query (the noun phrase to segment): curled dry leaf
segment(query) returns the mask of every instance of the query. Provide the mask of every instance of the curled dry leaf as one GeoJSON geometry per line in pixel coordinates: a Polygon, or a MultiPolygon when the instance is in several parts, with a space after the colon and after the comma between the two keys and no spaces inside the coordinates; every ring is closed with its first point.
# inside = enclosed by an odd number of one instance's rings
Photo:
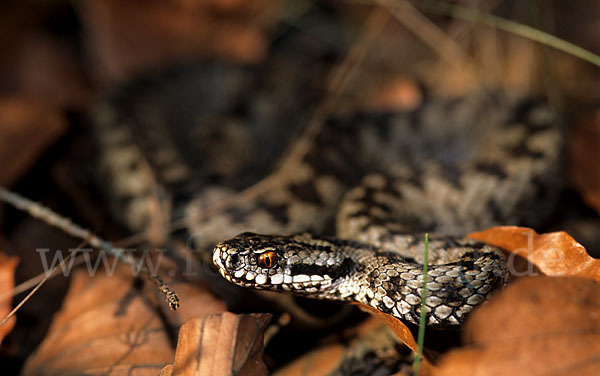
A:
{"type": "MultiPolygon", "coordinates": [[[[17,257],[11,257],[0,251],[0,294],[3,298],[0,302],[0,320],[7,316],[11,310],[12,295],[10,293],[14,287],[14,277],[15,269],[19,261],[17,257]]],[[[8,333],[10,333],[14,326],[17,317],[13,316],[4,325],[0,327],[0,344],[8,333]]]]}
{"type": "MultiPolygon", "coordinates": [[[[400,340],[408,347],[416,353],[418,350],[417,342],[409,329],[402,321],[390,315],[375,309],[365,304],[357,304],[361,310],[365,311],[384,322],[389,326],[400,340]]],[[[427,355],[427,353],[423,353],[424,357],[421,366],[419,375],[424,376],[430,375],[434,367],[431,362],[432,360],[427,355]]]]}
{"type": "Polygon", "coordinates": [[[161,375],[205,375],[209,376],[228,375],[259,376],[268,374],[266,366],[262,361],[263,347],[263,332],[270,319],[271,314],[245,314],[237,315],[227,312],[200,317],[194,317],[187,321],[180,329],[174,365],[163,368],[161,375]]]}
{"type": "MultiPolygon", "coordinates": [[[[565,232],[559,232],[540,235],[531,229],[520,227],[508,226],[506,227],[496,227],[480,232],[469,234],[470,237],[501,247],[507,251],[510,271],[513,275],[518,276],[543,274],[556,276],[561,275],[576,275],[590,278],[600,281],[600,260],[595,260],[588,255],[585,249],[565,232]],[[523,258],[526,262],[524,268],[518,264],[519,258],[523,258]]],[[[413,350],[417,351],[417,344],[411,332],[401,321],[390,315],[385,314],[366,305],[359,304],[360,308],[383,320],[392,328],[400,340],[413,350]]],[[[431,372],[433,368],[430,362],[425,362],[424,372],[431,372]]]]}
{"type": "Polygon", "coordinates": [[[389,374],[398,370],[409,373],[413,358],[409,349],[398,345],[398,341],[393,332],[387,325],[376,318],[371,317],[360,324],[347,329],[324,340],[322,345],[307,353],[275,372],[273,376],[301,376],[309,374],[314,376],[338,374],[360,375],[381,374],[389,374]]]}
{"type": "Polygon", "coordinates": [[[568,375],[597,375],[600,350],[600,284],[592,280],[575,277],[530,277],[521,279],[510,285],[495,298],[473,313],[466,325],[464,335],[466,346],[448,353],[442,358],[434,375],[540,375],[545,374],[568,375]]]}
{"type": "MultiPolygon", "coordinates": [[[[52,375],[69,373],[108,374],[131,373],[157,375],[165,365],[174,362],[174,344],[173,337],[156,307],[165,303],[149,301],[148,296],[137,289],[129,266],[118,264],[110,277],[101,269],[92,277],[84,269],[76,272],[62,308],[53,321],[46,337],[33,355],[27,360],[23,375],[52,375]]],[[[205,315],[224,310],[224,304],[216,299],[202,286],[195,286],[196,291],[192,288],[182,290],[179,294],[183,304],[195,306],[187,309],[183,316],[196,315],[205,315]]],[[[176,317],[176,321],[186,317],[176,317]]]]}
{"type": "Polygon", "coordinates": [[[600,160],[600,109],[581,117],[574,129],[573,133],[570,138],[569,152],[570,160],[569,171],[574,184],[581,194],[586,203],[600,213],[600,169],[598,169],[598,160],[600,160]]]}
{"type": "Polygon", "coordinates": [[[310,372],[311,375],[329,375],[337,370],[344,357],[344,346],[339,343],[335,343],[320,347],[312,351],[297,359],[287,366],[277,371],[273,376],[302,376],[310,372]]]}
{"type": "Polygon", "coordinates": [[[539,234],[529,228],[510,226],[496,227],[483,231],[469,234],[469,237],[501,247],[509,253],[507,259],[510,272],[516,277],[527,276],[536,276],[540,273],[551,276],[577,276],[590,278],[600,282],[600,261],[589,256],[586,249],[565,232],[556,232],[545,234],[539,234]],[[519,256],[530,262],[523,270],[516,263],[519,256]]]}

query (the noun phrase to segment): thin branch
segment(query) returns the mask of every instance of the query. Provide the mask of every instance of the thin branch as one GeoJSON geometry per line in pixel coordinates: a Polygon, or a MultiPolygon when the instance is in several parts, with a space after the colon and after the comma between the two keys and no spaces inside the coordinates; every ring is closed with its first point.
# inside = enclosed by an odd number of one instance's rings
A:
{"type": "MultiPolygon", "coordinates": [[[[219,202],[207,208],[204,214],[205,218],[217,214],[230,208],[253,199],[275,188],[289,177],[296,169],[310,149],[321,130],[328,114],[332,112],[354,73],[364,60],[368,49],[372,44],[372,40],[380,33],[387,22],[388,15],[375,8],[368,17],[363,28],[363,34],[350,50],[340,65],[334,69],[328,78],[328,91],[331,92],[317,108],[301,136],[277,170],[257,183],[236,194],[227,200],[219,202]]],[[[172,223],[173,229],[185,223],[184,219],[172,223]]]]}
{"type": "MultiPolygon", "coordinates": [[[[377,37],[385,25],[388,17],[376,9],[368,17],[363,28],[363,34],[350,50],[346,57],[338,67],[332,71],[328,79],[328,91],[334,93],[326,98],[315,111],[303,133],[281,165],[277,170],[255,184],[234,195],[226,200],[217,202],[206,209],[202,217],[206,218],[218,214],[230,208],[253,199],[275,188],[293,172],[309,150],[320,131],[327,116],[334,108],[355,71],[361,64],[365,57],[372,40],[377,37]]],[[[121,240],[117,244],[124,247],[146,240],[146,232],[141,232],[121,240]]],[[[187,224],[187,218],[182,218],[169,223],[169,233],[184,228],[187,224]]]]}
{"type": "Polygon", "coordinates": [[[420,2],[418,8],[429,13],[448,16],[466,21],[483,24],[493,28],[501,30],[538,42],[579,58],[592,64],[600,67],[600,56],[590,51],[558,37],[530,26],[487,13],[482,12],[476,9],[448,3],[436,1],[420,2]]]}
{"type": "Polygon", "coordinates": [[[61,267],[76,254],[76,252],[82,248],[87,242],[85,240],[77,246],[75,250],[71,253],[57,265],[49,272],[47,272],[42,280],[38,282],[36,286],[29,293],[29,294],[16,305],[4,318],[0,323],[0,327],[2,326],[18,311],[43,285],[56,271],[60,267],[61,267]]]}
{"type": "MultiPolygon", "coordinates": [[[[40,220],[70,235],[85,241],[93,247],[101,249],[112,255],[122,262],[132,266],[132,270],[136,270],[135,260],[121,248],[116,248],[109,242],[97,236],[90,231],[75,224],[67,218],[61,216],[41,204],[32,201],[22,196],[0,187],[0,200],[4,201],[40,220]]],[[[179,298],[160,278],[150,271],[146,265],[141,265],[140,272],[150,280],[165,296],[170,308],[175,311],[179,306],[179,298]]]]}
{"type": "MultiPolygon", "coordinates": [[[[23,282],[16,286],[12,290],[4,292],[0,296],[0,302],[4,301],[26,291],[35,286],[43,280],[48,276],[51,278],[57,276],[60,272],[55,268],[49,273],[43,272],[23,282]]],[[[85,261],[85,258],[78,256],[74,261],[73,266],[77,266],[81,264],[85,261]]]]}
{"type": "Polygon", "coordinates": [[[460,46],[442,30],[424,15],[409,2],[405,0],[396,1],[390,0],[374,0],[375,3],[387,9],[396,19],[410,30],[427,45],[437,52],[440,57],[450,65],[464,69],[468,69],[476,66],[468,54],[464,52],[460,46]]]}

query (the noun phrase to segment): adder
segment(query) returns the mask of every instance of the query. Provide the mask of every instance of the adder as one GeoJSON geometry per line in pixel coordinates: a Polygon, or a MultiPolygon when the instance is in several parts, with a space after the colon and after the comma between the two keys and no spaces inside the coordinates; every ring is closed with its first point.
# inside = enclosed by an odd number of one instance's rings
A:
{"type": "Polygon", "coordinates": [[[417,108],[402,111],[370,112],[348,112],[330,115],[298,167],[276,187],[260,196],[208,217],[204,213],[215,202],[226,201],[273,170],[304,125],[320,94],[311,91],[318,77],[308,70],[288,72],[269,67],[244,67],[233,64],[203,63],[138,81],[123,88],[97,108],[95,118],[101,166],[107,188],[117,198],[113,209],[132,230],[140,230],[156,222],[156,211],[184,221],[192,243],[201,252],[213,251],[213,261],[224,278],[241,286],[294,293],[321,299],[361,302],[415,324],[421,310],[423,232],[431,233],[426,306],[428,326],[459,327],[469,312],[507,282],[507,268],[500,249],[461,236],[468,232],[500,224],[537,225],[548,213],[557,191],[556,178],[560,171],[563,139],[557,115],[545,102],[499,91],[474,93],[451,99],[428,94],[417,108]]]}

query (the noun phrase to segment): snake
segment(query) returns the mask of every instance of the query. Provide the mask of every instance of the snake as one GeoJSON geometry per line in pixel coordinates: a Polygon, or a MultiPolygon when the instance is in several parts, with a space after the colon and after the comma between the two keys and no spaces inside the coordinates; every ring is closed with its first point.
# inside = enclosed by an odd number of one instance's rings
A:
{"type": "MultiPolygon", "coordinates": [[[[224,278],[240,286],[274,291],[289,292],[311,298],[361,303],[409,323],[419,325],[421,310],[425,309],[426,325],[431,327],[452,328],[460,327],[470,312],[508,283],[509,271],[504,254],[500,248],[461,236],[433,233],[429,243],[429,270],[425,281],[423,266],[424,237],[422,233],[411,233],[414,226],[410,192],[416,188],[410,182],[411,175],[387,171],[367,175],[358,187],[350,189],[341,201],[337,218],[336,237],[323,237],[308,233],[288,235],[264,235],[246,232],[217,244],[213,253],[213,261],[224,278]]],[[[546,157],[554,158],[560,149],[560,137],[552,123],[554,119],[546,109],[532,104],[522,119],[538,117],[539,123],[514,122],[492,125],[487,122],[472,125],[486,128],[485,140],[469,139],[486,144],[470,156],[454,165],[421,164],[420,193],[417,203],[427,213],[426,202],[439,202],[439,197],[432,196],[435,186],[444,186],[454,177],[454,188],[464,190],[457,198],[462,204],[448,197],[442,199],[441,205],[454,205],[453,219],[461,222],[460,215],[482,216],[466,220],[477,223],[494,212],[500,216],[514,216],[498,201],[502,194],[522,194],[539,179],[549,179],[547,173],[554,168],[547,164],[549,171],[532,167],[546,157]],[[468,202],[478,189],[486,209],[478,213],[468,202]],[[504,143],[512,132],[527,136],[516,144],[504,143]],[[459,172],[443,171],[453,168],[459,172]]],[[[443,218],[437,223],[430,217],[428,227],[434,231],[444,227],[443,218]]],[[[515,211],[526,210],[522,205],[514,205],[515,211]]],[[[521,201],[513,196],[513,203],[521,201]]],[[[394,123],[393,115],[387,120],[394,123]]]]}
{"type": "MultiPolygon", "coordinates": [[[[242,286],[275,291],[286,291],[313,298],[363,303],[392,316],[418,325],[420,316],[424,281],[423,266],[398,252],[383,251],[378,247],[354,241],[317,237],[307,234],[288,236],[273,236],[244,233],[236,237],[218,244],[212,256],[222,275],[230,281],[242,286]]],[[[469,312],[487,298],[491,292],[505,284],[508,276],[503,253],[496,247],[462,238],[447,238],[436,236],[432,239],[431,253],[453,253],[447,263],[432,265],[427,275],[426,310],[427,325],[434,327],[459,327],[469,312]]],[[[407,247],[419,247],[422,243],[419,237],[406,235],[407,247]]]]}
{"type": "Polygon", "coordinates": [[[167,217],[161,223],[177,220],[184,223],[189,245],[200,253],[210,253],[218,272],[228,281],[245,288],[288,292],[311,298],[361,303],[415,325],[424,307],[428,327],[460,328],[468,314],[507,283],[510,268],[501,249],[463,236],[469,232],[498,225],[539,226],[548,216],[558,193],[564,142],[561,119],[546,101],[502,90],[482,90],[455,97],[424,93],[421,104],[411,109],[348,110],[330,114],[300,162],[278,184],[266,192],[213,215],[205,214],[214,202],[225,202],[244,189],[262,180],[284,157],[324,93],[312,90],[321,79],[301,61],[293,68],[292,59],[276,65],[249,66],[210,61],[194,64],[133,81],[100,103],[93,116],[104,188],[120,199],[112,201],[116,215],[134,232],[153,227],[161,213],[167,217]],[[426,282],[423,273],[425,232],[429,234],[428,272],[426,282]],[[424,283],[427,297],[422,303],[424,283]]]}

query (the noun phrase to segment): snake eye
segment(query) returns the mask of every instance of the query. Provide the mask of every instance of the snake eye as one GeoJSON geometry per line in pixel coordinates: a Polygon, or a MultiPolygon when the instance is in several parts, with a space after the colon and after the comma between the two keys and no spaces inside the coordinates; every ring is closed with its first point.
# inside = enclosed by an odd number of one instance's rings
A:
{"type": "Polygon", "coordinates": [[[270,269],[274,267],[276,265],[277,261],[277,256],[275,252],[273,251],[269,251],[263,253],[258,256],[258,265],[263,268],[270,269]]]}

